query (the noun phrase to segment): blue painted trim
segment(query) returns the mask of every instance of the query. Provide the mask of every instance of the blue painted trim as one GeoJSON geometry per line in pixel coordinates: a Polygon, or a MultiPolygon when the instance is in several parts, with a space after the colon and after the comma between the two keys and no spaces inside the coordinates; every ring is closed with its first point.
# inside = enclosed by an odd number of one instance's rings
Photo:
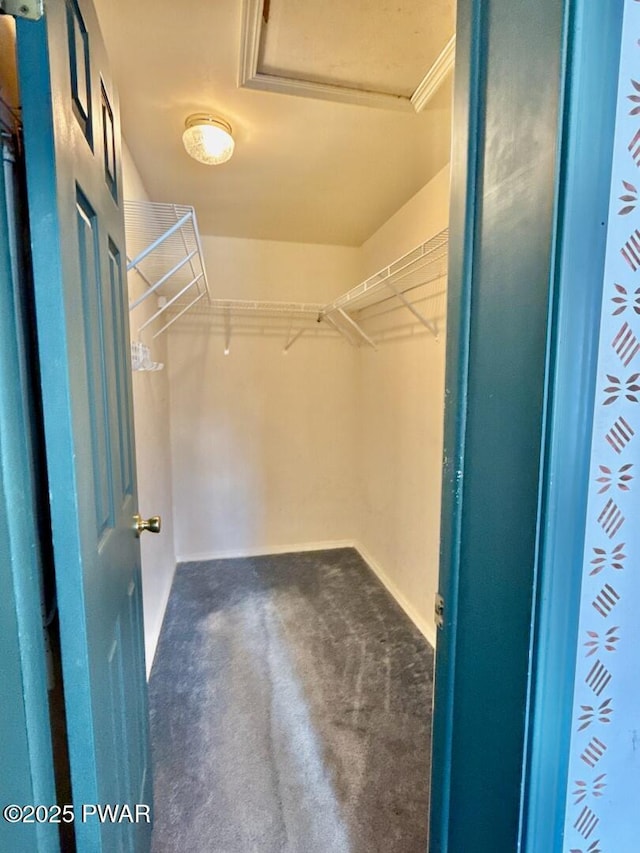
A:
{"type": "Polygon", "coordinates": [[[447,301],[446,397],[442,495],[439,591],[446,601],[443,625],[437,635],[436,680],[438,687],[438,701],[434,703],[434,723],[430,815],[430,852],[447,851],[450,801],[456,655],[456,643],[464,473],[473,265],[477,236],[478,188],[481,184],[484,88],[484,63],[483,42],[484,22],[483,5],[462,0],[458,4],[458,20],[456,36],[456,79],[469,81],[468,87],[457,86],[454,94],[451,201],[449,223],[449,259],[447,301]]]}
{"type": "Polygon", "coordinates": [[[566,19],[565,107],[559,163],[556,260],[553,273],[554,305],[549,354],[547,429],[540,548],[539,582],[532,645],[532,674],[529,727],[522,814],[522,849],[530,853],[561,851],[567,786],[567,775],[587,497],[608,211],[623,3],[595,3],[591,0],[573,0],[566,19]]]}
{"type": "Polygon", "coordinates": [[[554,245],[556,178],[564,4],[553,0],[460,0],[458,7],[458,40],[454,117],[455,134],[452,185],[445,449],[443,501],[441,582],[445,600],[445,628],[438,638],[432,787],[431,852],[464,853],[470,850],[515,850],[518,845],[530,662],[529,644],[539,536],[541,454],[545,425],[549,321],[554,245]],[[486,762],[500,758],[500,773],[492,773],[486,762]]]}
{"type": "MultiPolygon", "coordinates": [[[[41,572],[37,522],[36,475],[33,469],[34,439],[32,424],[33,413],[29,398],[32,390],[27,361],[28,347],[25,338],[26,318],[22,282],[13,277],[10,246],[17,221],[10,227],[5,199],[5,180],[16,182],[15,167],[5,168],[0,144],[0,514],[1,630],[0,647],[3,657],[0,667],[3,691],[1,728],[2,764],[1,805],[35,803],[52,804],[56,802],[41,607],[41,572]]],[[[20,853],[56,853],[60,849],[56,824],[40,823],[17,826],[9,824],[0,818],[0,849],[20,853]]],[[[14,264],[18,265],[20,248],[16,240],[14,264]]],[[[14,189],[10,188],[9,197],[15,201],[14,189]]]]}

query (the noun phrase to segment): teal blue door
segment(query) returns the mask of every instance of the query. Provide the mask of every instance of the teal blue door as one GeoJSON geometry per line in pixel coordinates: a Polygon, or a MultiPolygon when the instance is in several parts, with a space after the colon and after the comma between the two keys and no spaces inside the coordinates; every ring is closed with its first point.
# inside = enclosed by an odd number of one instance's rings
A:
{"type": "Polygon", "coordinates": [[[581,561],[595,368],[594,345],[598,333],[622,2],[595,3],[590,0],[458,0],[448,295],[447,376],[440,582],[446,608],[437,647],[430,853],[511,853],[520,849],[549,853],[560,850],[567,779],[562,763],[573,680],[567,673],[574,661],[577,638],[570,588],[581,561]]]}
{"type": "Polygon", "coordinates": [[[141,598],[140,553],[133,522],[136,500],[123,224],[118,105],[93,7],[88,0],[48,0],[45,17],[37,22],[18,21],[18,58],[23,117],[39,352],[67,720],[76,834],[80,851],[142,851],[148,849],[151,828],[144,808],[151,805],[151,792],[141,598]],[[119,806],[106,820],[90,809],[82,818],[82,804],[119,806]]]}

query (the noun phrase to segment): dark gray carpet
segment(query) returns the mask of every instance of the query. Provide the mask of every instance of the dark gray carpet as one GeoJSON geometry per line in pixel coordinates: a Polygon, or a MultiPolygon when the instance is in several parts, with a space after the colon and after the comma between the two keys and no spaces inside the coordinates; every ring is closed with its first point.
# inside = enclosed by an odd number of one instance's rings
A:
{"type": "Polygon", "coordinates": [[[426,853],[433,667],[433,651],[353,549],[336,550],[245,559],[186,563],[178,566],[150,680],[151,728],[155,778],[154,853],[377,853],[426,853]]]}

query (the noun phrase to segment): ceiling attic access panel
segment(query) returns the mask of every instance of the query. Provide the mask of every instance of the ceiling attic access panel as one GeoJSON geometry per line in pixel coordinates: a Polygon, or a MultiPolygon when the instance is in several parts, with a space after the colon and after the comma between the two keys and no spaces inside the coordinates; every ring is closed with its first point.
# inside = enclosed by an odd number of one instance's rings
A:
{"type": "Polygon", "coordinates": [[[126,144],[149,198],[195,206],[203,235],[358,247],[446,166],[450,156],[452,74],[448,74],[420,114],[408,106],[403,109],[369,108],[343,101],[251,91],[238,87],[243,2],[190,3],[188,15],[172,16],[170,0],[137,0],[122,16],[120,0],[94,0],[121,90],[121,104],[126,144]],[[187,156],[180,139],[187,117],[200,110],[222,115],[232,124],[237,151],[230,163],[209,170],[187,156]]]}
{"type": "Polygon", "coordinates": [[[393,4],[371,4],[366,0],[359,0],[346,4],[340,0],[329,0],[322,4],[305,4],[290,0],[245,0],[243,10],[240,70],[240,86],[382,108],[421,111],[453,68],[455,43],[455,5],[453,0],[435,0],[428,5],[422,0],[400,0],[393,4]]]}

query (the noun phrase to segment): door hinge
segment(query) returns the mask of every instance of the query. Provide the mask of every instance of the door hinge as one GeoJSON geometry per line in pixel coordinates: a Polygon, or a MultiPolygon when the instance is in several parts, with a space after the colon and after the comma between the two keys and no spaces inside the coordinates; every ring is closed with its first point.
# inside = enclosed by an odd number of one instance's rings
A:
{"type": "Polygon", "coordinates": [[[435,599],[435,623],[437,628],[442,628],[444,624],[444,611],[445,605],[444,598],[437,592],[435,599]]]}
{"type": "Polygon", "coordinates": [[[41,18],[44,13],[44,0],[0,0],[0,13],[4,13],[10,15],[31,20],[37,20],[41,18]]]}

